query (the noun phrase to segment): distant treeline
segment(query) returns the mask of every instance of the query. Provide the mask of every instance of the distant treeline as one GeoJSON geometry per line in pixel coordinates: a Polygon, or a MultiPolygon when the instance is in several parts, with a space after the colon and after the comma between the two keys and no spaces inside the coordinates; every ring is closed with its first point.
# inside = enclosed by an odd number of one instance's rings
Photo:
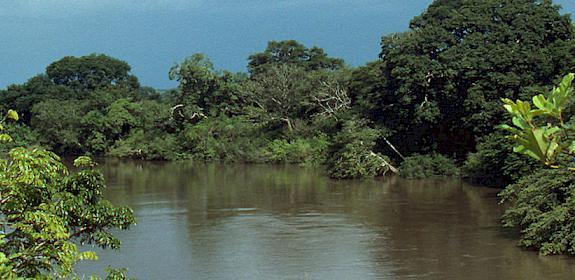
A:
{"type": "Polygon", "coordinates": [[[423,177],[461,174],[479,183],[504,186],[530,171],[532,164],[512,152],[503,132],[494,128],[505,120],[500,98],[527,98],[546,91],[575,65],[574,29],[569,15],[561,15],[558,7],[547,1],[470,0],[466,1],[437,0],[423,13],[410,22],[408,31],[382,37],[380,59],[360,67],[350,67],[341,59],[330,57],[319,47],[307,47],[293,40],[270,42],[265,50],[250,56],[247,74],[217,70],[203,54],[194,54],[169,70],[169,78],[179,82],[179,87],[161,93],[151,88],[141,86],[126,62],[101,54],[63,58],[49,65],[45,72],[20,85],[12,85],[0,92],[0,105],[3,110],[14,109],[21,114],[21,124],[8,127],[16,145],[28,144],[41,145],[62,154],[83,154],[167,160],[190,159],[212,161],[278,162],[325,165],[333,178],[375,177],[401,164],[406,177],[423,177]]]}

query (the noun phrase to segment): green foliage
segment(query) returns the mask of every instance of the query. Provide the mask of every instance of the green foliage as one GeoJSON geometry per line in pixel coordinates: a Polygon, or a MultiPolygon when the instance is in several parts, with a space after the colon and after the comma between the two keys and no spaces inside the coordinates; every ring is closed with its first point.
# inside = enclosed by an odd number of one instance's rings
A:
{"type": "Polygon", "coordinates": [[[142,126],[140,115],[144,114],[142,104],[133,102],[127,99],[118,99],[109,106],[106,110],[106,114],[103,119],[103,123],[105,127],[103,136],[107,139],[114,140],[119,139],[128,134],[133,128],[142,126]]]}
{"type": "Polygon", "coordinates": [[[385,36],[382,41],[381,62],[375,63],[357,71],[355,77],[366,81],[352,82],[356,104],[361,112],[377,124],[393,130],[390,141],[398,144],[398,149],[406,153],[434,151],[462,158],[475,149],[476,139],[494,132],[494,126],[501,123],[504,115],[499,102],[499,98],[529,98],[575,66],[574,33],[569,15],[561,15],[557,6],[550,1],[519,0],[515,1],[487,0],[452,0],[448,1],[434,1],[426,11],[412,20],[408,32],[385,36]]]}
{"type": "Polygon", "coordinates": [[[310,77],[303,67],[292,65],[282,65],[270,66],[266,71],[254,76],[244,85],[243,90],[250,106],[248,109],[248,115],[253,119],[260,123],[269,124],[279,123],[293,131],[293,123],[294,119],[300,118],[311,98],[310,83],[310,77]]]}
{"type": "Polygon", "coordinates": [[[33,117],[30,126],[42,136],[41,143],[52,148],[57,152],[82,153],[81,135],[82,136],[80,121],[85,113],[84,103],[76,100],[68,100],[64,101],[56,100],[48,100],[37,104],[32,108],[33,117]]]}
{"type": "Polygon", "coordinates": [[[344,63],[342,59],[332,58],[327,56],[323,49],[317,47],[313,47],[309,49],[295,40],[288,40],[284,41],[269,41],[267,47],[262,53],[257,53],[250,56],[249,59],[248,69],[253,76],[269,70],[269,67],[276,65],[293,65],[304,68],[309,71],[313,71],[323,69],[335,70],[343,67],[344,63]]]}
{"type": "Polygon", "coordinates": [[[379,102],[372,102],[375,101],[384,101],[380,99],[385,85],[382,77],[382,71],[383,61],[379,60],[370,62],[363,66],[353,69],[351,75],[352,75],[349,86],[350,96],[355,109],[359,111],[359,114],[375,116],[379,110],[379,107],[383,105],[379,102]]]}
{"type": "Polygon", "coordinates": [[[185,122],[194,121],[198,113],[204,115],[208,111],[206,99],[213,95],[218,90],[218,79],[217,75],[214,71],[213,65],[209,59],[202,54],[194,54],[183,62],[175,65],[170,69],[169,76],[170,80],[177,80],[179,83],[179,91],[177,97],[175,106],[178,106],[177,116],[181,118],[180,122],[185,122]]]}
{"type": "Polygon", "coordinates": [[[328,172],[330,177],[338,179],[367,178],[382,175],[391,169],[390,164],[390,159],[384,155],[377,153],[373,151],[376,141],[379,136],[379,132],[373,129],[368,128],[358,121],[351,120],[347,122],[339,133],[335,137],[332,144],[329,149],[329,156],[326,163],[328,172]]]}
{"type": "Polygon", "coordinates": [[[328,171],[331,178],[340,179],[367,178],[383,175],[389,170],[388,163],[390,160],[387,156],[371,152],[365,153],[365,146],[360,142],[352,142],[344,146],[333,163],[330,163],[328,171]]]}
{"type": "Polygon", "coordinates": [[[327,136],[323,134],[309,139],[301,138],[290,141],[278,139],[272,141],[264,148],[263,155],[267,161],[278,163],[293,163],[311,166],[317,166],[324,163],[329,143],[327,136]]]}
{"type": "Polygon", "coordinates": [[[239,113],[243,100],[240,95],[241,94],[239,83],[246,78],[240,74],[236,74],[226,71],[222,73],[216,72],[212,63],[209,59],[202,54],[195,54],[190,57],[185,59],[182,63],[174,65],[169,72],[169,78],[179,82],[178,92],[175,95],[172,113],[178,122],[182,124],[199,122],[200,117],[225,115],[232,116],[239,113]]]}
{"type": "Polygon", "coordinates": [[[552,90],[547,98],[542,94],[534,96],[532,99],[537,108],[531,109],[531,104],[520,100],[514,101],[507,99],[503,99],[504,107],[512,117],[513,127],[506,125],[501,125],[500,127],[512,133],[511,138],[517,146],[513,147],[515,152],[526,155],[548,166],[554,166],[559,164],[559,155],[575,155],[575,137],[573,137],[575,130],[573,126],[564,123],[562,112],[566,109],[569,101],[571,100],[573,91],[572,84],[575,74],[570,74],[564,77],[560,85],[552,90]]]}
{"type": "Polygon", "coordinates": [[[142,129],[133,129],[131,133],[124,138],[117,141],[115,143],[106,155],[114,157],[133,158],[151,160],[174,160],[183,159],[189,157],[185,152],[183,152],[177,136],[173,134],[148,132],[142,129]]]}
{"type": "Polygon", "coordinates": [[[308,98],[305,110],[315,119],[320,118],[330,118],[336,120],[345,119],[350,111],[351,107],[351,98],[349,94],[349,85],[352,73],[349,69],[341,69],[336,71],[314,71],[309,74],[310,78],[310,95],[308,98]]]}
{"type": "Polygon", "coordinates": [[[533,97],[532,101],[535,106],[532,110],[531,104],[520,100],[514,101],[503,99],[505,108],[511,116],[514,127],[504,125],[500,126],[513,134],[510,138],[515,142],[514,152],[525,155],[539,162],[541,166],[550,167],[554,169],[542,169],[534,174],[523,177],[517,183],[510,185],[501,193],[502,201],[510,204],[503,217],[504,226],[515,227],[521,229],[521,246],[537,249],[542,254],[568,254],[575,255],[575,215],[572,211],[575,207],[575,176],[572,159],[575,154],[575,136],[573,123],[564,121],[563,113],[572,101],[572,82],[575,78],[575,73],[565,76],[559,86],[553,89],[547,97],[541,94],[533,97]]]}
{"type": "Polygon", "coordinates": [[[507,187],[500,195],[503,202],[509,202],[509,208],[504,212],[503,221],[505,226],[519,228],[521,232],[521,245],[528,248],[536,249],[542,254],[566,254],[575,255],[575,214],[573,210],[575,206],[575,173],[564,169],[543,169],[521,179],[516,183],[507,187]]]}
{"type": "Polygon", "coordinates": [[[31,110],[34,105],[43,101],[51,99],[62,100],[74,98],[77,94],[74,93],[72,89],[60,85],[56,85],[45,75],[39,75],[29,79],[24,85],[11,85],[5,90],[0,90],[0,106],[7,106],[2,109],[13,109],[19,113],[21,122],[29,125],[32,115],[31,110]]]}
{"type": "Polygon", "coordinates": [[[446,157],[443,155],[434,153],[432,154],[422,155],[416,154],[405,158],[400,167],[400,175],[403,177],[412,179],[417,178],[456,177],[460,176],[460,170],[453,160],[446,157]]]}
{"type": "Polygon", "coordinates": [[[462,171],[464,177],[474,183],[495,187],[504,187],[511,183],[516,181],[523,176],[530,174],[535,170],[541,168],[537,161],[533,159],[524,157],[518,154],[513,152],[513,144],[506,136],[499,132],[496,132],[482,138],[477,145],[477,151],[469,154],[467,159],[464,164],[462,171]]]}
{"type": "MultiPolygon", "coordinates": [[[[30,127],[16,123],[10,122],[4,124],[0,124],[0,127],[3,126],[5,136],[6,135],[10,137],[11,141],[2,143],[5,145],[0,145],[0,153],[4,153],[15,147],[29,146],[40,146],[39,140],[40,136],[37,132],[31,129],[30,127]]],[[[2,131],[0,128],[0,135],[2,131]]]]}
{"type": "Polygon", "coordinates": [[[125,268],[114,268],[108,267],[106,270],[107,273],[106,280],[127,280],[134,279],[136,278],[131,278],[126,276],[128,270],[125,268]]]}
{"type": "Polygon", "coordinates": [[[208,161],[212,160],[219,161],[236,161],[257,162],[261,161],[261,149],[266,143],[265,135],[261,134],[260,129],[243,117],[234,117],[232,118],[224,117],[218,118],[209,118],[202,121],[195,125],[190,125],[183,131],[184,149],[196,159],[208,161]]]}
{"type": "Polygon", "coordinates": [[[135,222],[131,208],[116,207],[102,197],[105,186],[102,174],[93,168],[95,164],[88,158],[84,157],[77,160],[79,171],[71,174],[61,162],[58,156],[50,152],[38,149],[16,148],[10,151],[7,158],[0,160],[0,222],[0,275],[7,279],[18,278],[54,278],[74,276],[73,265],[82,259],[98,259],[93,251],[80,252],[76,246],[76,242],[94,244],[103,248],[118,248],[121,242],[110,233],[110,229],[126,229],[135,222]]]}
{"type": "MultiPolygon", "coordinates": [[[[40,75],[19,86],[12,86],[0,93],[1,106],[18,105],[25,113],[24,122],[30,125],[32,133],[22,132],[29,144],[37,142],[61,154],[84,154],[168,160],[191,158],[205,160],[261,162],[266,161],[305,162],[312,165],[322,161],[325,139],[319,136],[313,124],[335,122],[349,111],[349,99],[347,95],[348,73],[339,59],[329,58],[320,48],[303,49],[303,56],[293,53],[294,57],[273,58],[279,49],[288,50],[292,47],[299,49],[299,45],[278,43],[265,51],[270,60],[248,79],[248,75],[215,70],[213,64],[203,55],[195,54],[170,69],[170,78],[179,81],[179,88],[160,94],[152,89],[138,87],[129,73],[130,67],[125,62],[103,55],[91,55],[83,57],[66,57],[51,64],[44,75],[40,75]],[[288,148],[291,159],[283,159],[275,154],[288,148]],[[287,139],[286,147],[278,147],[273,139],[287,139]]],[[[337,133],[338,127],[329,125],[329,134],[337,133]]]]}
{"type": "Polygon", "coordinates": [[[139,84],[136,77],[129,74],[131,68],[126,62],[101,54],[93,54],[80,57],[67,56],[49,65],[46,70],[46,74],[55,84],[66,86],[78,91],[93,90],[101,88],[118,86],[134,88],[138,88],[139,84]]]}
{"type": "Polygon", "coordinates": [[[17,113],[16,112],[12,110],[8,110],[8,111],[5,116],[0,118],[0,143],[5,142],[12,142],[13,138],[8,134],[4,133],[5,127],[4,128],[4,123],[8,120],[14,121],[18,121],[19,117],[17,113]]]}
{"type": "Polygon", "coordinates": [[[14,121],[18,121],[19,119],[18,113],[16,111],[12,110],[8,110],[7,114],[6,115],[6,119],[9,119],[14,121]]]}
{"type": "MultiPolygon", "coordinates": [[[[109,232],[113,229],[126,229],[135,222],[132,210],[126,207],[116,207],[102,197],[105,186],[103,175],[95,169],[96,164],[87,156],[78,157],[73,163],[79,170],[71,175],[56,154],[40,149],[28,149],[20,147],[11,149],[8,153],[0,155],[0,278],[5,279],[45,279],[75,277],[74,266],[80,260],[97,260],[95,252],[78,250],[76,243],[97,245],[102,248],[119,248],[121,242],[109,232]]],[[[9,109],[6,116],[0,119],[0,132],[4,131],[5,120],[18,121],[19,117],[15,111],[9,109]]],[[[110,277],[124,277],[124,272],[117,270],[110,277]]],[[[13,141],[9,134],[0,134],[7,141],[13,141]]],[[[8,148],[2,145],[0,151],[8,148]]]]}
{"type": "Polygon", "coordinates": [[[250,56],[249,70],[251,75],[249,80],[241,85],[242,96],[247,106],[245,114],[255,121],[268,126],[287,128],[283,136],[291,137],[298,123],[310,121],[316,117],[328,117],[337,119],[338,115],[350,108],[350,99],[348,95],[347,86],[349,78],[349,71],[345,68],[342,60],[327,57],[322,49],[314,47],[309,49],[295,41],[291,41],[269,42],[268,47],[264,52],[250,56]]]}

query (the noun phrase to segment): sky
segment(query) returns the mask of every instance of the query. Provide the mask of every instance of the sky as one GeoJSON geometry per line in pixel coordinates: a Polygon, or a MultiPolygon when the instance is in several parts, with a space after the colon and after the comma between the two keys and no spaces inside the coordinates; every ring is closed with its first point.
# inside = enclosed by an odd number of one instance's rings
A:
{"type": "MultiPolygon", "coordinates": [[[[0,89],[10,84],[22,83],[34,75],[42,73],[50,63],[68,55],[79,56],[95,53],[103,53],[128,62],[143,85],[164,89],[174,87],[177,83],[168,79],[168,71],[174,64],[195,53],[205,53],[218,68],[233,71],[246,71],[248,55],[265,50],[268,41],[295,39],[309,47],[316,46],[323,48],[330,56],[343,58],[349,65],[358,66],[377,59],[380,48],[380,40],[383,35],[407,30],[410,19],[424,11],[433,0],[0,0],[0,89]]],[[[563,6],[563,12],[575,14],[575,0],[554,0],[563,6]]]]}

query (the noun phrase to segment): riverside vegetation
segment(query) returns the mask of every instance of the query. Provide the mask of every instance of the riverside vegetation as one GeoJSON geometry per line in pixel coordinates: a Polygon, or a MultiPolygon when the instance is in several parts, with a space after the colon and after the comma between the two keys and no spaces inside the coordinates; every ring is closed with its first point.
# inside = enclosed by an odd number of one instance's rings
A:
{"type": "MultiPolygon", "coordinates": [[[[87,259],[96,260],[98,255],[91,251],[80,252],[75,243],[91,244],[104,248],[118,248],[121,242],[110,233],[110,229],[126,229],[135,222],[132,210],[126,207],[116,207],[102,197],[105,187],[103,175],[94,168],[95,164],[90,158],[83,156],[76,159],[74,164],[78,171],[70,173],[56,154],[42,149],[17,147],[10,150],[5,158],[0,159],[0,209],[2,214],[0,218],[0,278],[5,279],[25,279],[80,278],[75,273],[73,267],[78,261],[87,259]]],[[[0,131],[4,130],[3,126],[7,120],[17,121],[19,117],[15,111],[9,110],[7,114],[0,122],[0,131]]],[[[110,269],[108,279],[125,279],[124,269],[110,269]]],[[[0,142],[11,142],[12,138],[9,134],[1,133],[0,142]]]]}
{"type": "MultiPolygon", "coordinates": [[[[575,254],[573,202],[573,129],[572,74],[575,64],[575,29],[569,15],[562,15],[552,1],[518,0],[437,0],[410,22],[408,31],[382,37],[380,59],[359,67],[349,67],[341,59],[330,57],[319,47],[307,47],[293,40],[269,42],[266,49],[249,57],[247,74],[218,70],[203,54],[194,54],[169,70],[169,77],[179,83],[177,88],[163,91],[141,86],[126,62],[101,54],[63,58],[50,64],[44,73],[0,91],[0,109],[13,118],[12,108],[20,114],[20,121],[3,123],[6,143],[0,147],[6,158],[1,165],[8,175],[19,159],[30,166],[33,178],[49,178],[47,185],[35,191],[52,194],[20,202],[17,225],[29,230],[26,223],[36,219],[49,219],[56,225],[43,234],[56,234],[69,253],[65,260],[48,257],[45,262],[33,263],[24,272],[13,268],[20,263],[7,255],[19,252],[9,245],[9,235],[3,235],[1,265],[19,275],[28,276],[43,272],[52,272],[51,265],[59,266],[58,275],[70,272],[72,262],[93,255],[77,253],[68,241],[67,228],[83,228],[58,216],[61,205],[51,205],[64,197],[92,207],[103,203],[109,211],[95,230],[111,227],[127,228],[134,221],[130,211],[100,202],[103,182],[88,158],[81,157],[78,164],[85,170],[70,176],[54,154],[40,150],[44,148],[61,155],[85,155],[136,158],[150,160],[196,160],[203,161],[289,163],[325,167],[329,176],[339,179],[374,177],[395,171],[408,178],[459,176],[476,183],[507,188],[501,193],[509,207],[503,219],[505,224],[522,231],[522,245],[539,250],[544,254],[575,254]],[[499,126],[507,122],[506,111],[513,115],[513,126],[499,126]],[[99,186],[95,194],[85,188],[93,185],[99,186]],[[532,100],[536,109],[532,110],[528,102],[511,100],[532,100]],[[29,209],[48,213],[27,214],[29,209]],[[62,179],[54,174],[67,174],[62,179]]],[[[2,174],[2,200],[17,184],[35,184],[2,174]]],[[[87,240],[106,246],[117,243],[109,235],[100,243],[101,236],[88,235],[87,240]]]]}

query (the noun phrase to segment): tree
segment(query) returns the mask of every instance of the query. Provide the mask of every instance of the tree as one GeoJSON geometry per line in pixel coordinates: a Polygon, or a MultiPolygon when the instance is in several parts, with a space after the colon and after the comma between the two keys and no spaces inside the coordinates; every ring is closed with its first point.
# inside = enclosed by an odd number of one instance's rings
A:
{"type": "Polygon", "coordinates": [[[68,100],[64,101],[56,100],[49,100],[36,104],[32,109],[33,117],[31,121],[31,127],[42,135],[41,143],[61,153],[69,153],[76,154],[84,152],[82,140],[83,134],[81,130],[81,121],[86,111],[84,102],[76,100],[68,100]]]}
{"type": "Polygon", "coordinates": [[[275,65],[270,67],[267,71],[254,76],[244,87],[245,94],[249,99],[252,109],[251,115],[260,121],[265,122],[280,122],[286,125],[290,131],[293,129],[293,120],[301,116],[302,111],[306,104],[310,102],[310,94],[308,81],[309,77],[303,68],[293,65],[275,65]]]}
{"type": "Polygon", "coordinates": [[[32,116],[31,108],[36,104],[49,99],[61,100],[74,99],[76,95],[73,90],[65,86],[54,84],[46,75],[43,74],[30,78],[27,82],[22,85],[9,85],[6,90],[0,90],[0,106],[7,106],[3,109],[13,109],[20,113],[20,121],[25,124],[30,124],[32,116]]]}
{"type": "Polygon", "coordinates": [[[177,64],[170,69],[169,75],[170,79],[179,81],[179,86],[175,96],[173,111],[173,116],[181,122],[188,121],[197,121],[208,116],[214,116],[225,115],[230,116],[236,114],[240,111],[240,105],[243,101],[239,96],[239,83],[246,78],[240,74],[236,74],[226,71],[220,73],[215,70],[211,61],[202,54],[195,54],[190,57],[185,59],[182,63],[177,64]]]}
{"type": "Polygon", "coordinates": [[[380,100],[385,85],[383,80],[381,70],[384,63],[380,60],[370,62],[363,66],[352,69],[349,85],[349,95],[352,105],[358,112],[358,114],[362,114],[369,117],[376,118],[382,102],[374,102],[380,100]]]}
{"type": "Polygon", "coordinates": [[[90,54],[90,55],[78,57],[71,56],[67,56],[49,65],[46,70],[47,75],[56,85],[63,85],[74,89],[78,91],[88,91],[101,88],[117,86],[135,89],[139,88],[139,83],[136,77],[130,74],[131,67],[128,63],[102,54],[90,54]]]}
{"type": "MultiPolygon", "coordinates": [[[[96,254],[90,251],[80,252],[74,242],[94,244],[103,248],[118,248],[121,242],[110,233],[110,229],[126,229],[135,222],[132,210],[125,207],[116,207],[102,197],[105,187],[103,175],[94,168],[96,164],[86,157],[80,157],[73,162],[79,170],[71,175],[56,155],[48,151],[37,149],[16,148],[0,158],[0,275],[1,279],[40,278],[62,278],[74,276],[74,265],[80,260],[97,258],[96,254]]],[[[13,111],[9,111],[7,118],[17,120],[19,116],[13,111]]],[[[2,135],[3,140],[10,141],[9,137],[2,135]]]]}
{"type": "Polygon", "coordinates": [[[311,110],[315,112],[315,116],[332,118],[337,122],[339,119],[339,115],[351,109],[351,100],[348,89],[348,71],[315,71],[315,75],[312,75],[311,80],[312,87],[311,104],[316,107],[311,110]]]}
{"type": "Polygon", "coordinates": [[[130,129],[142,125],[139,116],[142,112],[142,107],[140,103],[131,102],[127,99],[118,99],[107,108],[107,112],[104,120],[107,132],[107,137],[110,139],[117,140],[123,135],[129,134],[130,129]]]}
{"type": "Polygon", "coordinates": [[[344,66],[343,60],[335,58],[328,57],[324,50],[315,46],[309,49],[300,43],[294,40],[289,40],[285,41],[269,41],[267,47],[262,53],[257,53],[250,56],[249,59],[248,69],[252,75],[258,74],[264,72],[270,67],[274,65],[285,64],[295,65],[311,71],[323,69],[337,70],[344,66]]]}
{"type": "Polygon", "coordinates": [[[574,34],[569,15],[559,15],[559,8],[549,1],[527,0],[442,0],[433,2],[425,12],[411,21],[409,32],[386,36],[382,39],[380,87],[376,87],[365,93],[357,93],[362,104],[373,104],[368,116],[377,123],[395,131],[392,140],[411,139],[401,150],[412,151],[434,150],[463,157],[475,147],[477,138],[491,133],[502,120],[503,112],[497,101],[501,98],[531,97],[575,65],[575,53],[574,34]]]}

